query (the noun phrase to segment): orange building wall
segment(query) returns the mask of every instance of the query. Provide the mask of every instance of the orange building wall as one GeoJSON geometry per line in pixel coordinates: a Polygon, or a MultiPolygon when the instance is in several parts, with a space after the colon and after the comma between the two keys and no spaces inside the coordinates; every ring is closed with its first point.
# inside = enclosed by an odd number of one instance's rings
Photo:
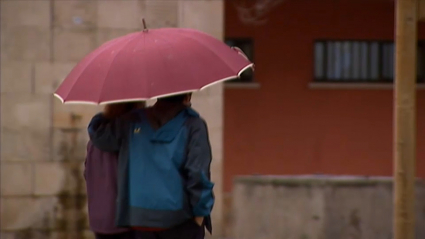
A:
{"type": "MultiPolygon", "coordinates": [[[[225,177],[225,191],[231,190],[232,178],[237,175],[256,174],[309,174],[320,173],[327,174],[382,175],[388,176],[392,174],[392,146],[393,90],[335,90],[309,89],[308,85],[313,79],[313,40],[318,39],[368,39],[393,40],[394,2],[386,0],[287,0],[268,15],[269,19],[266,25],[257,27],[244,25],[239,21],[231,1],[226,1],[226,37],[253,37],[255,42],[256,79],[261,85],[259,89],[225,89],[224,169],[225,177]]],[[[425,177],[425,92],[418,90],[418,156],[417,171],[420,177],[425,177]]],[[[420,35],[425,38],[425,29],[421,25],[420,35]]]]}

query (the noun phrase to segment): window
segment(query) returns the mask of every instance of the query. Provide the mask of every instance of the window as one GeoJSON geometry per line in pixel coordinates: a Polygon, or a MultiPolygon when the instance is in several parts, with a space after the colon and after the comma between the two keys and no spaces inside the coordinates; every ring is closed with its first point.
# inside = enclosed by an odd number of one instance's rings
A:
{"type": "MultiPolygon", "coordinates": [[[[394,76],[394,64],[395,50],[393,42],[385,41],[316,41],[314,47],[314,77],[315,82],[368,82],[389,83],[393,82],[394,76]]],[[[418,53],[418,82],[425,82],[423,69],[425,57],[425,44],[419,42],[418,53]]]]}
{"type": "MultiPolygon", "coordinates": [[[[250,61],[253,61],[253,51],[254,47],[253,40],[249,38],[228,38],[224,41],[228,46],[240,48],[246,55],[250,61]]],[[[230,83],[234,82],[239,83],[249,83],[254,82],[254,74],[253,69],[249,68],[241,74],[240,78],[230,81],[228,82],[230,83]]]]}

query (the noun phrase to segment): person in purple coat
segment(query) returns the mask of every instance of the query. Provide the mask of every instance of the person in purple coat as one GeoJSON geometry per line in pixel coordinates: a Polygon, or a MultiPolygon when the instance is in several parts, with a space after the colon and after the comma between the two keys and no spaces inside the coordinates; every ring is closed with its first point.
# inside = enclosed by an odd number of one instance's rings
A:
{"type": "MultiPolygon", "coordinates": [[[[95,234],[96,239],[137,239],[137,232],[131,230],[126,228],[117,228],[115,225],[115,218],[117,194],[117,179],[118,153],[102,151],[94,146],[90,140],[87,145],[87,152],[84,175],[86,180],[86,186],[87,190],[89,221],[91,229],[95,234]]],[[[138,102],[133,103],[124,103],[107,105],[104,110],[104,115],[111,118],[117,117],[138,108],[144,107],[144,103],[138,102]]]]}

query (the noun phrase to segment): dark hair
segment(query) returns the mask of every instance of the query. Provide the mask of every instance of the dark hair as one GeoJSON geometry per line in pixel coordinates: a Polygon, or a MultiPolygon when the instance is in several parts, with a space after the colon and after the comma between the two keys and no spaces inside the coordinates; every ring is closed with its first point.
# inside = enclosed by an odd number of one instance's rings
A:
{"type": "Polygon", "coordinates": [[[124,112],[128,112],[133,110],[139,107],[141,103],[142,102],[129,102],[127,103],[123,103],[124,105],[124,112]]]}
{"type": "Polygon", "coordinates": [[[136,103],[134,102],[128,102],[130,103],[125,103],[124,107],[125,105],[125,111],[127,112],[132,110],[136,107],[136,103]]]}
{"type": "Polygon", "coordinates": [[[166,97],[157,99],[159,100],[157,101],[161,101],[173,103],[180,103],[184,102],[185,98],[189,95],[191,94],[188,93],[186,94],[182,94],[166,97]]]}

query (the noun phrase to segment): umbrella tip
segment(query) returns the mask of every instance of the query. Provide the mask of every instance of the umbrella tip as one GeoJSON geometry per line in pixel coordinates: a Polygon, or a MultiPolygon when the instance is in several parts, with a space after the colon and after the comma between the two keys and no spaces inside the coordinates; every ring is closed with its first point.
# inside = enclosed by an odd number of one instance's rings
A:
{"type": "Polygon", "coordinates": [[[146,19],[142,18],[143,30],[144,32],[148,31],[145,20],[146,19]]]}

